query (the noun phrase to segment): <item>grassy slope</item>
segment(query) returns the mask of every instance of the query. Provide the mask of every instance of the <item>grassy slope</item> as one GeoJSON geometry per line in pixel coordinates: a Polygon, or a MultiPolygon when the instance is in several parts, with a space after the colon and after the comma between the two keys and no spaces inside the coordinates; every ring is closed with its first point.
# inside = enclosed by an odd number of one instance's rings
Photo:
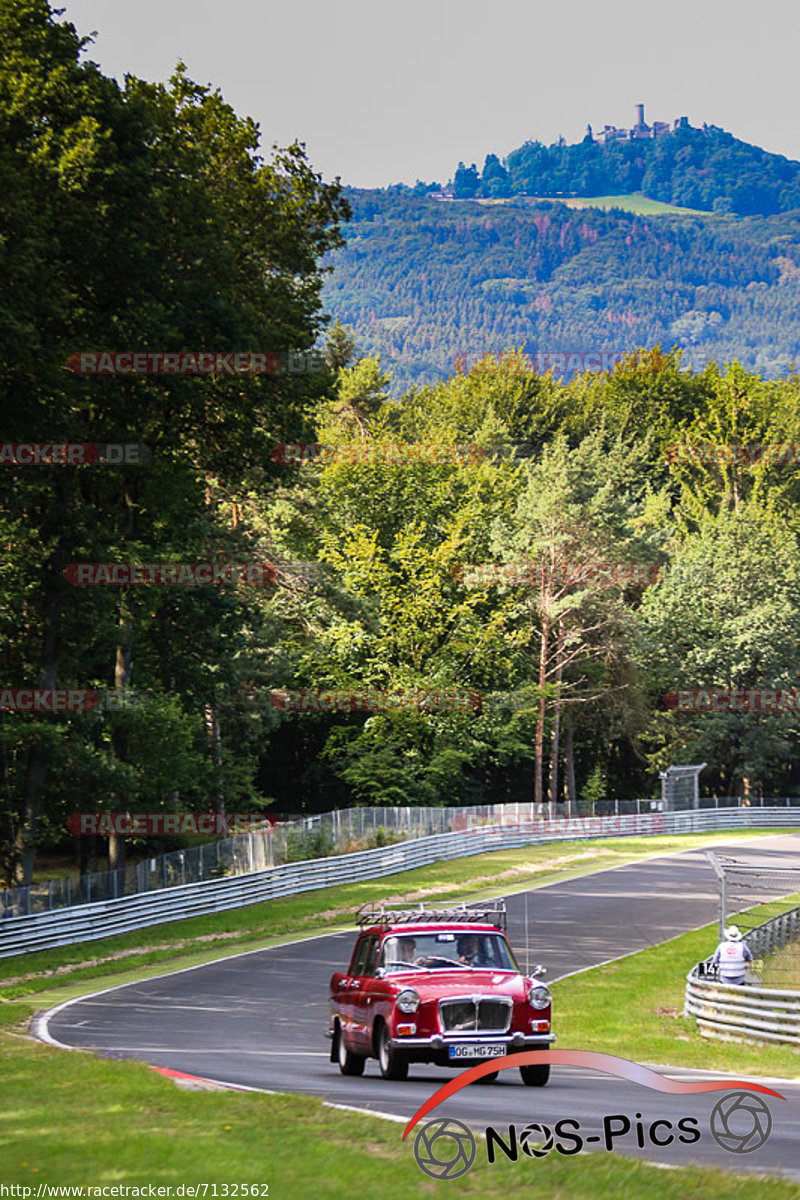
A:
{"type": "MultiPolygon", "coordinates": [[[[545,201],[563,204],[574,209],[593,208],[609,209],[616,208],[642,215],[660,215],[664,214],[710,216],[708,212],[674,205],[649,198],[639,193],[591,197],[524,197],[533,204],[545,201]]],[[[481,200],[477,202],[486,205],[503,204],[520,201],[520,196],[506,199],[481,200]]]]}

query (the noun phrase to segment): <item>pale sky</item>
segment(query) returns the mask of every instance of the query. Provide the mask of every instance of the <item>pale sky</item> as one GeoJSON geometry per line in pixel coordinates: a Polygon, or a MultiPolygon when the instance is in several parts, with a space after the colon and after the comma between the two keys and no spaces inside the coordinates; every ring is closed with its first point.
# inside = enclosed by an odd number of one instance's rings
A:
{"type": "Polygon", "coordinates": [[[260,124],[265,158],[273,143],[306,142],[310,164],[328,180],[339,174],[346,184],[363,187],[450,179],[459,160],[482,166],[487,151],[504,156],[527,139],[578,141],[587,123],[633,125],[636,103],[644,102],[647,121],[686,115],[694,126],[708,121],[769,150],[800,160],[799,90],[800,7],[781,0],[677,0],[655,4],[646,0],[608,0],[604,3],[531,0],[403,0],[393,4],[375,0],[59,0],[80,33],[99,32],[90,56],[109,74],[165,81],[181,57],[195,81],[215,84],[240,115],[250,115],[260,124]]]}

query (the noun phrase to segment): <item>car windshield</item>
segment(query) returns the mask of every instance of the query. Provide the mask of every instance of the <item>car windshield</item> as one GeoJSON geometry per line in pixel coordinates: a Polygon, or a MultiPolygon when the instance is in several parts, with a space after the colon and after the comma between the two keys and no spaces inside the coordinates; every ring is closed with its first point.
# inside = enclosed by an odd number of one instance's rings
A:
{"type": "Polygon", "coordinates": [[[508,944],[500,933],[478,933],[433,932],[422,934],[392,934],[384,940],[378,965],[388,974],[403,971],[468,970],[483,969],[514,971],[518,969],[508,944]]]}

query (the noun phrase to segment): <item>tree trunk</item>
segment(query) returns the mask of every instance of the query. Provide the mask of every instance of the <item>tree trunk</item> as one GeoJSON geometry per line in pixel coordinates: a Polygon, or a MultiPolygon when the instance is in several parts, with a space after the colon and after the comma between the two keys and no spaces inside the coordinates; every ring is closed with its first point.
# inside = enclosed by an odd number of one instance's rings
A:
{"type": "Polygon", "coordinates": [[[549,801],[553,812],[558,800],[558,785],[560,742],[560,729],[562,705],[560,687],[563,675],[563,650],[565,631],[565,619],[562,615],[558,621],[558,627],[556,647],[556,672],[555,681],[557,688],[554,704],[554,714],[551,741],[549,790],[549,801]]]}
{"type": "Polygon", "coordinates": [[[204,708],[204,722],[212,760],[214,764],[214,782],[212,800],[212,808],[215,813],[224,814],[225,810],[225,798],[223,793],[221,772],[222,764],[221,736],[216,707],[211,703],[207,703],[204,708]]]}
{"type": "MultiPolygon", "coordinates": [[[[123,610],[120,616],[121,643],[117,646],[114,685],[116,692],[126,688],[130,685],[132,650],[129,625],[126,614],[123,610]]],[[[108,851],[108,871],[124,870],[126,858],[126,845],[124,835],[112,832],[109,836],[108,851]]],[[[127,734],[117,727],[112,734],[112,739],[115,755],[120,762],[125,762],[127,758],[127,734]]],[[[115,792],[112,803],[112,814],[118,815],[127,811],[127,798],[115,792]]]]}
{"type": "Polygon", "coordinates": [[[566,792],[570,815],[577,811],[577,802],[574,763],[574,738],[573,719],[568,705],[565,718],[565,760],[566,792]]]}
{"type": "MultiPolygon", "coordinates": [[[[119,641],[116,652],[114,676],[114,690],[119,691],[130,687],[132,652],[132,624],[128,610],[127,589],[123,589],[120,596],[119,609],[119,641]]],[[[124,870],[126,855],[125,835],[113,833],[109,834],[108,855],[108,871],[124,870]]],[[[133,538],[136,526],[136,485],[125,486],[124,501],[126,510],[125,535],[129,540],[133,538]]],[[[122,764],[128,761],[128,736],[118,725],[112,732],[112,743],[117,760],[122,764]]],[[[125,813],[128,807],[128,797],[115,792],[112,798],[111,813],[116,816],[125,813]]],[[[115,889],[114,895],[123,894],[115,889]]]]}
{"type": "Polygon", "coordinates": [[[535,740],[534,795],[534,804],[541,807],[543,796],[543,749],[546,708],[545,691],[548,657],[548,644],[550,623],[549,612],[549,592],[543,590],[541,610],[541,638],[539,672],[539,698],[535,740]]]}
{"type": "MultiPolygon", "coordinates": [[[[14,882],[20,886],[30,886],[35,862],[36,838],[42,793],[48,773],[49,765],[46,743],[38,739],[30,748],[23,790],[21,818],[15,831],[14,850],[15,863],[14,882]]],[[[60,625],[59,584],[56,560],[50,562],[51,572],[45,585],[43,642],[40,663],[38,687],[42,689],[52,689],[56,686],[60,647],[60,625]]]]}

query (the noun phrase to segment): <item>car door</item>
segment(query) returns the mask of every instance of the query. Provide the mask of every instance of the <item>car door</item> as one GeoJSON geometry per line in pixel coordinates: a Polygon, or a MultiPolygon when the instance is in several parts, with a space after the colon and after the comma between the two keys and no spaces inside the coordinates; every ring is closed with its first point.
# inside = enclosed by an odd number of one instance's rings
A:
{"type": "Polygon", "coordinates": [[[361,936],[356,944],[347,974],[340,976],[334,997],[334,1005],[339,1017],[341,1026],[346,1034],[346,1040],[351,1049],[355,1049],[353,1022],[354,1018],[354,1000],[360,984],[360,973],[364,960],[368,940],[365,936],[361,936]]]}
{"type": "Polygon", "coordinates": [[[367,1054],[371,1049],[372,1008],[374,1001],[375,974],[378,956],[379,940],[378,935],[365,935],[359,948],[358,975],[350,992],[349,1001],[351,1008],[351,1029],[354,1048],[367,1054]]]}

